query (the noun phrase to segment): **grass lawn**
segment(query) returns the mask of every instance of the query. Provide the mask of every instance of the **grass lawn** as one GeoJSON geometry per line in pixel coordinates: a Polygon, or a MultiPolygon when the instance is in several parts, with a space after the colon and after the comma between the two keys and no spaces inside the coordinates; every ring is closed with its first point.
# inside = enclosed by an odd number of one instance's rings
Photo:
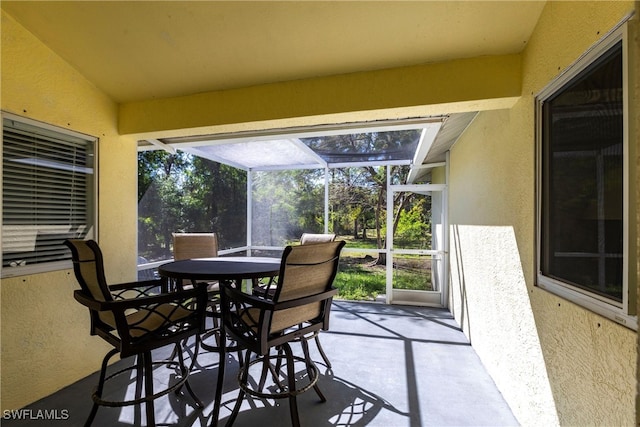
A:
{"type": "MultiPolygon", "coordinates": [[[[337,299],[352,300],[375,300],[378,296],[386,293],[386,265],[375,265],[375,259],[370,253],[365,254],[342,252],[339,271],[334,282],[334,286],[339,289],[337,299]]],[[[430,262],[421,261],[413,255],[394,256],[394,288],[399,289],[431,290],[431,279],[430,262]]],[[[355,240],[351,237],[340,235],[339,239],[348,241],[347,248],[357,248],[376,249],[375,240],[355,240]]]]}

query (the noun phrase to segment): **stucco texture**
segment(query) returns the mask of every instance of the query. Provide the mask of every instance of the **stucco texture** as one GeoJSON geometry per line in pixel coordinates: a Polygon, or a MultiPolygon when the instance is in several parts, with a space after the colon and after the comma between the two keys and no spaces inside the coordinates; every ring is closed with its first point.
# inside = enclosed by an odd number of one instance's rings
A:
{"type": "MultiPolygon", "coordinates": [[[[1,106],[4,111],[98,137],[99,208],[98,239],[105,253],[108,278],[115,282],[135,278],[136,242],[136,145],[134,139],[119,136],[117,132],[117,105],[2,11],[2,78],[1,106]]],[[[73,298],[73,292],[78,286],[72,273],[68,270],[7,279],[3,279],[0,287],[2,308],[1,317],[2,409],[16,409],[47,395],[97,370],[107,348],[101,339],[89,336],[89,315],[73,298]]]]}
{"type": "Polygon", "coordinates": [[[452,311],[522,425],[635,425],[636,357],[636,332],[535,287],[535,170],[534,95],[633,10],[633,2],[549,2],[544,9],[533,36],[523,54],[523,86],[521,99],[509,110],[481,112],[451,152],[449,206],[450,211],[452,311]]]}
{"type": "MultiPolygon", "coordinates": [[[[107,277],[112,282],[134,279],[136,255],[136,136],[180,136],[196,129],[222,132],[424,115],[471,110],[482,111],[450,152],[449,192],[451,273],[451,309],[521,424],[526,425],[635,425],[636,333],[534,287],[535,261],[535,206],[534,95],[633,9],[635,2],[548,2],[524,54],[497,59],[481,58],[402,70],[377,72],[182,97],[117,105],[2,11],[2,110],[99,137],[99,209],[98,240],[105,253],[107,277]],[[357,100],[325,95],[344,91],[369,94],[357,100]],[[311,111],[305,101],[325,92],[322,102],[311,111]],[[459,78],[464,78],[473,91],[461,95],[453,89],[462,88],[459,78]],[[233,108],[214,118],[222,102],[230,100],[233,108]],[[447,94],[429,93],[436,86],[452,89],[447,94]],[[477,64],[485,64],[483,78],[477,79],[477,64]],[[489,78],[491,95],[479,90],[489,78]],[[265,107],[264,98],[273,95],[276,104],[265,107]]],[[[2,410],[19,408],[53,392],[96,370],[106,348],[99,338],[88,336],[88,314],[73,301],[72,292],[77,286],[70,270],[3,280],[1,285],[2,379],[2,410]]]]}

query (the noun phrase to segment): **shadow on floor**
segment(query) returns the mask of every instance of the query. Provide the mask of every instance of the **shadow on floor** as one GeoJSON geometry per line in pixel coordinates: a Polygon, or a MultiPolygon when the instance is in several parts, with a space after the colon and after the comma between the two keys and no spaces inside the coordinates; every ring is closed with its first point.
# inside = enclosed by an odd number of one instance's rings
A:
{"type": "MultiPolygon", "coordinates": [[[[331,329],[321,334],[321,342],[332,364],[332,369],[328,369],[311,341],[312,356],[321,372],[318,384],[327,398],[327,402],[322,403],[312,389],[297,398],[302,425],[311,427],[338,426],[514,426],[519,424],[448,310],[430,308],[334,301],[331,314],[331,329]]],[[[13,414],[3,413],[2,425],[10,427],[55,426],[82,426],[91,408],[90,394],[98,380],[96,373],[13,414]]],[[[205,409],[195,409],[193,399],[187,394],[170,394],[156,401],[155,411],[157,425],[190,426],[198,427],[210,424],[219,362],[217,353],[200,352],[190,382],[195,392],[205,405],[205,409]]],[[[245,398],[235,424],[239,426],[290,426],[288,400],[245,398]]],[[[93,426],[100,427],[136,426],[145,425],[144,407],[109,408],[100,407],[93,426]]],[[[237,354],[228,354],[219,425],[224,425],[237,398],[237,354]]],[[[125,375],[113,381],[110,394],[113,398],[132,397],[135,393],[135,382],[125,375]]],[[[174,372],[161,368],[156,370],[156,382],[164,384],[174,372]]],[[[132,363],[132,359],[125,359],[113,365],[113,370],[132,363]]]]}

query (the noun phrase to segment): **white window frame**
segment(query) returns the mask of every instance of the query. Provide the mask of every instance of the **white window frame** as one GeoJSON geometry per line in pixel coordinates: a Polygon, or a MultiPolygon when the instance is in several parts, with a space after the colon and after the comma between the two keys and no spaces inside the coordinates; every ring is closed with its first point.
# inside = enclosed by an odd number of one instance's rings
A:
{"type": "MultiPolygon", "coordinates": [[[[93,167],[91,172],[94,178],[90,190],[92,193],[90,199],[93,203],[91,219],[92,223],[85,226],[82,230],[78,229],[74,236],[75,237],[91,238],[95,239],[97,235],[98,213],[98,181],[97,177],[98,153],[98,138],[74,131],[2,111],[0,115],[3,123],[0,129],[0,153],[3,153],[4,148],[3,144],[4,140],[4,120],[6,119],[42,129],[44,131],[53,131],[60,135],[65,135],[75,139],[81,139],[93,144],[93,167]]],[[[72,268],[72,263],[69,255],[68,259],[57,261],[38,262],[31,264],[24,264],[20,263],[10,267],[3,267],[4,263],[0,263],[0,276],[3,278],[15,277],[72,268]]],[[[4,173],[2,162],[0,162],[0,179],[3,184],[0,188],[0,212],[4,213],[3,199],[4,173]]],[[[4,231],[0,231],[0,262],[3,255],[2,249],[3,241],[7,236],[2,237],[4,231]]],[[[1,230],[6,230],[6,225],[3,218],[1,230]]],[[[58,227],[42,225],[45,229],[58,227]]]]}
{"type": "Polygon", "coordinates": [[[630,259],[636,259],[631,252],[629,237],[631,210],[629,197],[630,190],[631,161],[629,147],[629,49],[626,18],[599,41],[538,94],[535,99],[536,119],[537,199],[536,207],[537,223],[536,240],[537,238],[536,252],[537,272],[536,285],[576,304],[634,330],[638,328],[636,309],[636,297],[637,277],[635,265],[631,265],[630,259]],[[623,299],[621,303],[544,275],[541,268],[542,222],[542,139],[543,103],[572,79],[620,41],[622,42],[623,128],[623,283],[623,299]]]}

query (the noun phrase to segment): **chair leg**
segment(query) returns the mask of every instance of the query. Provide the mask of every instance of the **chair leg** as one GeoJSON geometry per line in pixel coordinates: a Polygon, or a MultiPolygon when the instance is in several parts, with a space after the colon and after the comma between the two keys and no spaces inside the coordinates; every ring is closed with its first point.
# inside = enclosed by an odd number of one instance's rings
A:
{"type": "MultiPolygon", "coordinates": [[[[134,398],[139,401],[143,401],[146,395],[145,390],[145,380],[146,376],[145,373],[144,358],[141,354],[135,356],[135,385],[134,398]]],[[[143,405],[139,405],[134,408],[134,421],[133,421],[135,425],[142,425],[142,413],[143,405]]]]}
{"type": "MultiPolygon", "coordinates": [[[[102,398],[102,396],[108,363],[111,357],[118,353],[118,350],[113,349],[107,353],[103,359],[103,360],[99,377],[98,385],[95,392],[93,393],[93,397],[102,398]]],[[[94,403],[87,419],[85,422],[85,427],[90,426],[95,418],[98,408],[98,404],[95,398],[93,398],[94,403]]]]}
{"type": "Polygon", "coordinates": [[[300,425],[296,395],[292,392],[295,392],[296,388],[295,371],[295,367],[293,355],[291,348],[288,343],[285,343],[281,346],[285,353],[287,361],[287,376],[289,392],[290,393],[288,398],[289,402],[291,420],[293,427],[300,427],[300,425]]]}
{"type": "MultiPolygon", "coordinates": [[[[308,375],[311,377],[314,370],[316,375],[320,375],[315,366],[312,369],[313,362],[310,356],[309,348],[307,340],[303,339],[302,338],[301,342],[303,353],[305,357],[305,362],[308,375]]],[[[313,387],[322,402],[326,402],[326,399],[324,395],[321,391],[317,383],[313,387]]]]}
{"type": "MultiPolygon", "coordinates": [[[[282,354],[284,351],[281,345],[276,348],[277,352],[275,371],[276,373],[280,371],[281,370],[282,360],[283,359],[282,354]]],[[[275,380],[277,381],[279,385],[279,381],[275,380]]],[[[286,359],[286,355],[285,353],[285,357],[286,359]]]]}
{"type": "Polygon", "coordinates": [[[270,350],[268,354],[264,356],[263,360],[263,364],[261,376],[258,385],[257,390],[263,390],[266,383],[266,379],[268,374],[270,373],[273,381],[280,389],[284,388],[279,378],[279,373],[281,366],[282,355],[282,351],[279,347],[276,351],[277,351],[276,362],[275,366],[271,363],[270,350]]]}
{"type": "Polygon", "coordinates": [[[324,351],[319,339],[319,334],[314,337],[318,349],[321,355],[321,356],[325,362],[326,366],[330,369],[332,368],[332,365],[324,351]]]}
{"type": "Polygon", "coordinates": [[[264,359],[260,379],[258,385],[258,390],[262,390],[264,388],[266,381],[267,376],[272,367],[270,363],[269,356],[268,354],[264,359]]]}
{"type": "MultiPolygon", "coordinates": [[[[196,335],[195,349],[191,365],[191,366],[188,370],[185,365],[183,353],[183,348],[181,344],[176,344],[176,350],[178,354],[178,357],[181,375],[183,378],[188,377],[195,363],[199,350],[200,343],[199,336],[196,335]]],[[[188,379],[186,379],[184,384],[188,392],[192,397],[198,407],[202,409],[205,405],[195,393],[192,388],[188,379]]],[[[176,388],[175,392],[176,394],[181,390],[176,388]]]]}
{"type": "MultiPolygon", "coordinates": [[[[152,358],[150,350],[142,353],[144,369],[145,389],[145,397],[153,396],[153,379],[152,358]]],[[[145,405],[147,421],[147,426],[155,426],[155,417],[154,404],[153,399],[145,399],[145,405]]]]}
{"type": "Polygon", "coordinates": [[[225,349],[226,343],[226,337],[224,333],[220,333],[219,350],[219,357],[218,374],[216,388],[216,392],[214,400],[214,406],[212,414],[212,427],[217,427],[219,417],[222,395],[223,391],[224,379],[226,364],[226,353],[225,349]]]}
{"type": "Polygon", "coordinates": [[[245,353],[245,362],[241,377],[239,378],[241,386],[239,392],[238,397],[231,414],[225,426],[232,426],[236,419],[239,412],[245,395],[245,391],[242,387],[243,384],[247,384],[248,380],[250,361],[251,352],[247,349],[245,353]]]}

